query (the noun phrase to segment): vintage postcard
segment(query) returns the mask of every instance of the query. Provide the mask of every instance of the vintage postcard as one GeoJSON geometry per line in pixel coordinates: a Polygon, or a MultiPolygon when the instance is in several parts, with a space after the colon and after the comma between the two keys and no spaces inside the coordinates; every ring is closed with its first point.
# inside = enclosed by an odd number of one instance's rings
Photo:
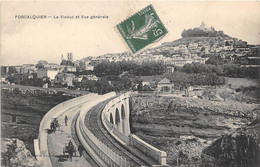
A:
{"type": "Polygon", "coordinates": [[[140,1],[79,1],[56,0],[50,1],[27,0],[21,1],[1,0],[1,47],[0,51],[1,77],[1,166],[12,167],[68,167],[72,166],[85,167],[135,167],[139,166],[206,167],[260,167],[260,114],[259,103],[260,35],[260,3],[256,1],[140,1]]]}

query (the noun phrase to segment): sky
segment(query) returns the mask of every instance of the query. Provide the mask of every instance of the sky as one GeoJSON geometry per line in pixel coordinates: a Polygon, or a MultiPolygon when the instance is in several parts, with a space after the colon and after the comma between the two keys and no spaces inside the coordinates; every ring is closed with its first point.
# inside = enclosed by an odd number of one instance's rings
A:
{"type": "Polygon", "coordinates": [[[212,1],[208,2],[196,2],[188,1],[184,2],[178,1],[89,1],[76,1],[72,2],[66,1],[56,1],[40,2],[36,1],[1,1],[1,56],[0,61],[2,65],[36,64],[40,60],[44,60],[54,63],[60,63],[61,55],[65,57],[68,52],[72,52],[75,60],[90,56],[97,56],[109,53],[115,53],[127,51],[129,50],[115,29],[116,25],[138,11],[150,4],[152,4],[161,20],[169,32],[165,37],[158,42],[151,45],[148,47],[154,47],[159,45],[164,42],[169,42],[181,38],[181,34],[183,30],[200,26],[201,22],[204,21],[208,27],[212,26],[217,30],[223,30],[227,35],[244,40],[251,44],[260,44],[260,2],[222,2],[224,1],[216,2],[212,1]],[[96,15],[105,16],[109,19],[54,19],[54,16],[60,16],[63,15],[75,16],[79,15],[92,16],[96,15]],[[45,19],[17,19],[17,15],[46,15],[52,17],[45,19]]]}

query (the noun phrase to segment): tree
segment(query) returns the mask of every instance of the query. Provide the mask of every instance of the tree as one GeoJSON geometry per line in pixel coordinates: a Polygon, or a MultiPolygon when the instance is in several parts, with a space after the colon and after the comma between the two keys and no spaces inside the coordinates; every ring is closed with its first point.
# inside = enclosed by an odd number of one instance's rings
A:
{"type": "Polygon", "coordinates": [[[221,55],[211,55],[207,61],[206,60],[206,64],[219,65],[220,65],[224,64],[223,59],[219,56],[221,55]]]}
{"type": "Polygon", "coordinates": [[[41,87],[46,83],[51,84],[51,83],[48,78],[26,78],[22,79],[22,80],[20,84],[22,85],[29,86],[34,86],[41,87]]]}
{"type": "Polygon", "coordinates": [[[39,60],[41,61],[38,61],[37,65],[36,63],[36,68],[39,69],[45,68],[43,67],[48,64],[48,62],[44,60],[39,60]]]}
{"type": "Polygon", "coordinates": [[[22,80],[22,74],[13,74],[15,75],[11,75],[7,77],[7,80],[11,83],[20,84],[22,80]]]}
{"type": "Polygon", "coordinates": [[[102,78],[100,79],[96,82],[96,86],[95,89],[96,87],[96,92],[99,94],[103,94],[113,91],[113,89],[112,85],[109,84],[108,80],[104,79],[106,78],[102,78]]]}

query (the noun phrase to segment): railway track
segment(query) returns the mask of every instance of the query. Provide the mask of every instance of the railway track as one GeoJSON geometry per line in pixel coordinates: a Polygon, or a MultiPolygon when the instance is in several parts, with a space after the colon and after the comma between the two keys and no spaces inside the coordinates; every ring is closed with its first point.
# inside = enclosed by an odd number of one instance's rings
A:
{"type": "Polygon", "coordinates": [[[137,157],[130,152],[125,148],[109,134],[103,125],[101,119],[101,112],[105,106],[111,99],[109,99],[97,105],[90,109],[85,118],[84,124],[88,127],[88,128],[96,137],[117,154],[123,157],[129,162],[130,166],[136,167],[137,166],[151,166],[148,164],[138,157],[137,157]]]}

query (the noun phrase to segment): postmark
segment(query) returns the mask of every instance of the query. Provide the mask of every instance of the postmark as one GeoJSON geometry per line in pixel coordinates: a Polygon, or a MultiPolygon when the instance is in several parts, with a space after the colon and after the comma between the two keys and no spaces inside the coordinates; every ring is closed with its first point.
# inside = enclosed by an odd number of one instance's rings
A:
{"type": "Polygon", "coordinates": [[[167,34],[168,32],[167,30],[159,18],[157,14],[152,5],[149,5],[133,15],[116,26],[116,28],[133,54],[134,54],[143,49],[150,44],[155,42],[159,40],[167,34]]]}

